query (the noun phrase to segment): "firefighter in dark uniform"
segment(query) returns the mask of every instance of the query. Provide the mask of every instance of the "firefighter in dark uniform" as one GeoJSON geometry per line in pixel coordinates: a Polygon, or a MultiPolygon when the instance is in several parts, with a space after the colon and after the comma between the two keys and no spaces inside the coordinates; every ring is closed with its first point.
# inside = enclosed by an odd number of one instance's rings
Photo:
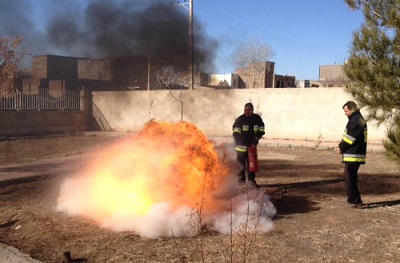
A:
{"type": "Polygon", "coordinates": [[[358,208],[363,207],[363,203],[361,197],[358,187],[358,171],[361,164],[365,164],[366,159],[367,139],[367,124],[356,104],[354,101],[348,101],[342,107],[345,114],[349,119],[347,124],[341,141],[339,144],[339,153],[342,154],[342,161],[345,165],[344,174],[344,179],[346,184],[347,196],[347,202],[358,208]]]}
{"type": "MultiPolygon", "coordinates": [[[[260,115],[253,113],[254,109],[252,103],[247,103],[244,107],[244,114],[240,115],[235,121],[233,125],[233,138],[234,138],[237,161],[240,165],[239,182],[243,184],[246,180],[246,167],[248,167],[248,157],[247,148],[252,145],[257,145],[259,140],[265,134],[265,130],[264,123],[260,115]]],[[[248,181],[255,186],[257,186],[255,179],[255,172],[248,172],[248,181]]]]}

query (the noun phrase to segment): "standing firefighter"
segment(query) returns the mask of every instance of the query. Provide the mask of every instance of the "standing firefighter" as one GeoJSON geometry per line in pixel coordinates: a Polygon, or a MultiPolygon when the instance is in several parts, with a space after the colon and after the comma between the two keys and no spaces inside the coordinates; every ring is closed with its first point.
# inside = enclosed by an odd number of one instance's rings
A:
{"type": "MultiPolygon", "coordinates": [[[[245,183],[246,179],[246,167],[249,168],[249,156],[248,152],[252,147],[255,151],[259,140],[265,134],[265,130],[264,123],[261,117],[257,114],[253,114],[254,108],[251,102],[244,105],[244,114],[240,115],[235,121],[233,125],[233,136],[236,147],[235,148],[237,156],[237,161],[239,164],[241,169],[239,175],[239,183],[245,183]]],[[[258,186],[255,180],[255,171],[258,169],[248,169],[248,181],[254,185],[254,186],[258,186]]]]}
{"type": "Polygon", "coordinates": [[[349,119],[347,124],[341,141],[339,144],[339,153],[342,154],[342,162],[345,163],[344,178],[346,184],[347,196],[347,202],[358,208],[363,207],[363,203],[361,197],[358,187],[358,171],[361,164],[365,164],[367,144],[367,125],[365,120],[357,107],[356,103],[352,101],[348,101],[342,107],[345,114],[349,119]]]}

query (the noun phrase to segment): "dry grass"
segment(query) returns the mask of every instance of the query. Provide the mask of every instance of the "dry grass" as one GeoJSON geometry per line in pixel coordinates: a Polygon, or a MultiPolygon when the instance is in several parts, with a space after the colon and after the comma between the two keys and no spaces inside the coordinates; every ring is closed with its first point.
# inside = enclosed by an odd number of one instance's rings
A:
{"type": "Polygon", "coordinates": [[[287,195],[275,204],[278,212],[273,219],[274,229],[266,234],[250,234],[224,235],[205,230],[199,236],[184,238],[167,238],[151,239],[141,238],[131,232],[115,232],[100,228],[93,221],[79,217],[71,217],[55,211],[60,184],[72,169],[78,169],[84,160],[80,155],[91,149],[100,149],[113,141],[114,137],[81,135],[76,137],[62,137],[7,141],[0,142],[1,157],[0,175],[21,170],[44,175],[33,181],[0,186],[0,242],[12,245],[46,263],[62,262],[64,251],[70,251],[73,257],[87,258],[89,262],[115,262],[119,263],[140,262],[315,262],[400,262],[400,249],[398,219],[400,215],[400,180],[399,167],[381,154],[371,152],[368,156],[368,164],[360,168],[360,186],[364,201],[371,205],[366,209],[354,209],[347,206],[342,178],[343,167],[336,152],[306,149],[274,148],[260,147],[260,171],[256,180],[264,186],[277,187],[287,190],[287,195]],[[59,157],[56,163],[52,162],[48,167],[43,159],[59,157]]]}

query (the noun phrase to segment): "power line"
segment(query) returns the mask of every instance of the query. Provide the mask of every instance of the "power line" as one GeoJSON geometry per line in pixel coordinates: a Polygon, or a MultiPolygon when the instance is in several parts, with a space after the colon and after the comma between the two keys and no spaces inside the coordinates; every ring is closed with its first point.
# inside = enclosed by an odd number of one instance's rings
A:
{"type": "Polygon", "coordinates": [[[327,56],[331,56],[331,51],[322,48],[318,46],[311,45],[286,36],[283,36],[272,31],[266,30],[250,24],[245,23],[234,18],[226,16],[205,8],[197,6],[195,10],[202,14],[202,17],[204,17],[219,23],[220,24],[229,28],[232,33],[232,27],[234,27],[244,31],[248,33],[249,32],[261,38],[265,39],[265,35],[266,36],[272,37],[277,43],[297,50],[301,50],[315,54],[327,56]]]}

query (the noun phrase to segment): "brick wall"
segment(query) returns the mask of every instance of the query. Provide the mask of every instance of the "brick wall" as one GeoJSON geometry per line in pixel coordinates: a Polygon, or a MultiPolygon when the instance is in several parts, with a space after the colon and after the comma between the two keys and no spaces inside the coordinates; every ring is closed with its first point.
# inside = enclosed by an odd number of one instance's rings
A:
{"type": "Polygon", "coordinates": [[[78,62],[78,78],[81,79],[100,80],[107,81],[111,81],[112,79],[112,65],[111,60],[107,59],[79,59],[78,62]]]}
{"type": "Polygon", "coordinates": [[[83,110],[44,110],[38,111],[34,110],[26,111],[0,111],[0,136],[4,137],[13,136],[33,135],[56,134],[73,134],[81,131],[92,130],[98,128],[93,124],[92,109],[91,107],[92,103],[91,92],[85,92],[84,97],[84,105],[83,110]]]}
{"type": "Polygon", "coordinates": [[[32,59],[32,75],[39,79],[42,78],[47,78],[47,56],[33,56],[32,59]]]}
{"type": "Polygon", "coordinates": [[[341,87],[345,85],[348,79],[343,70],[343,65],[321,65],[319,68],[319,80],[320,84],[324,87],[341,87]]]}
{"type": "Polygon", "coordinates": [[[274,62],[270,62],[268,61],[250,65],[248,68],[242,69],[236,69],[235,74],[239,75],[244,82],[246,89],[261,88],[272,88],[274,84],[275,64],[274,62]]]}

